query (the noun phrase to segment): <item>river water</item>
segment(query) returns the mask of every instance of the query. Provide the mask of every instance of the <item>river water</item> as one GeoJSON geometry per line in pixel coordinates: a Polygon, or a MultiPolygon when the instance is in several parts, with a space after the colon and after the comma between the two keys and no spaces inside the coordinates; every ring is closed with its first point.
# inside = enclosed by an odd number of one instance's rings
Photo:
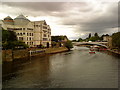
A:
{"type": "Polygon", "coordinates": [[[30,59],[16,61],[14,62],[4,63],[3,66],[3,88],[117,88],[118,86],[118,61],[120,58],[117,57],[110,54],[111,53],[103,52],[96,52],[96,54],[89,54],[89,49],[85,47],[77,47],[72,50],[73,51],[66,52],[50,55],[46,55],[42,57],[34,57],[30,59]]]}

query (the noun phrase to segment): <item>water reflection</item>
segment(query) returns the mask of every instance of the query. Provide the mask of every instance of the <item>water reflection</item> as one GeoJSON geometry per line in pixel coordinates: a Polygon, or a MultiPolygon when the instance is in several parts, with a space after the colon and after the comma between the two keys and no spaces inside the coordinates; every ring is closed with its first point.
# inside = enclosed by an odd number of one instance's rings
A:
{"type": "Polygon", "coordinates": [[[106,53],[101,52],[97,52],[97,53],[92,55],[90,54],[89,53],[89,49],[84,47],[76,47],[76,48],[69,52],[60,53],[51,55],[46,55],[42,57],[34,57],[30,59],[32,60],[26,59],[28,60],[20,60],[15,62],[3,64],[3,86],[4,88],[8,87],[19,88],[57,88],[83,88],[117,88],[118,86],[118,58],[115,57],[106,53]]]}

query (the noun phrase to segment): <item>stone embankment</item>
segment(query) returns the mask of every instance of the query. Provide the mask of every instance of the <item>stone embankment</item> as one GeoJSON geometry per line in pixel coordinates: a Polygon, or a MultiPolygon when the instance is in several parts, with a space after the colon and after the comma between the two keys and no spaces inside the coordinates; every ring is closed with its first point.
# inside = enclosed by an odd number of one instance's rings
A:
{"type": "Polygon", "coordinates": [[[48,54],[52,54],[62,52],[67,51],[69,50],[65,47],[61,47],[57,48],[51,48],[39,49],[35,49],[27,50],[29,49],[21,50],[2,50],[2,61],[13,61],[13,60],[25,58],[35,56],[42,56],[48,54]]]}
{"type": "Polygon", "coordinates": [[[62,52],[68,51],[68,49],[64,47],[60,47],[58,48],[50,48],[46,49],[46,54],[52,54],[62,52]]]}

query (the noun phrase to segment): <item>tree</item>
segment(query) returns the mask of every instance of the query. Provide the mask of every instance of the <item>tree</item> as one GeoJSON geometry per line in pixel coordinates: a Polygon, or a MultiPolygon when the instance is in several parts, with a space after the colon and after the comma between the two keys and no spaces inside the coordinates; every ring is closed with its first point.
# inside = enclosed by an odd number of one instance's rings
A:
{"type": "Polygon", "coordinates": [[[106,35],[103,34],[100,38],[100,40],[103,40],[103,37],[106,35]]]}
{"type": "Polygon", "coordinates": [[[99,39],[94,36],[90,38],[89,41],[97,41],[99,39]]]}
{"type": "Polygon", "coordinates": [[[95,41],[100,40],[100,36],[99,38],[98,33],[95,33],[94,36],[89,39],[91,41],[95,41]]]}
{"type": "Polygon", "coordinates": [[[99,36],[100,40],[103,40],[103,37],[106,36],[110,36],[108,34],[104,35],[104,34],[100,37],[99,36]]]}
{"type": "Polygon", "coordinates": [[[96,34],[95,32],[94,36],[97,37],[99,37],[97,32],[96,34]]]}
{"type": "Polygon", "coordinates": [[[24,42],[20,41],[10,41],[2,43],[2,48],[5,49],[22,49],[20,48],[24,49],[28,48],[28,44],[27,46],[24,42]]]}
{"type": "Polygon", "coordinates": [[[73,49],[73,45],[71,41],[67,41],[66,43],[65,41],[65,47],[69,48],[68,49],[69,51],[72,47],[73,49]]]}
{"type": "Polygon", "coordinates": [[[112,36],[112,44],[114,47],[118,47],[119,51],[120,49],[120,32],[116,32],[118,33],[114,33],[112,36]]]}
{"type": "Polygon", "coordinates": [[[54,41],[52,41],[51,44],[52,47],[56,47],[57,43],[54,41]]]}
{"type": "Polygon", "coordinates": [[[83,41],[81,37],[80,39],[79,37],[78,42],[82,42],[83,41]]]}
{"type": "Polygon", "coordinates": [[[15,32],[2,29],[2,49],[10,49],[23,48],[28,48],[28,44],[27,46],[24,42],[20,41],[17,40],[17,36],[16,36],[15,32]]]}
{"type": "Polygon", "coordinates": [[[90,32],[88,38],[91,38],[91,34],[90,32]]]}
{"type": "Polygon", "coordinates": [[[72,42],[77,42],[77,40],[72,40],[72,42]]]}
{"type": "Polygon", "coordinates": [[[15,32],[12,31],[2,30],[2,42],[11,41],[17,41],[17,37],[15,33],[15,32]]]}

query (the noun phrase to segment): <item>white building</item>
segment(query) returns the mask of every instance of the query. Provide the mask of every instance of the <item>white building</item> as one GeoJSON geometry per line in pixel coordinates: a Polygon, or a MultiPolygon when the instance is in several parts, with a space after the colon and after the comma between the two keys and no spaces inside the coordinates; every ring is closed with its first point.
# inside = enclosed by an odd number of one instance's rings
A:
{"type": "Polygon", "coordinates": [[[46,47],[49,45],[50,47],[51,43],[51,30],[49,26],[49,25],[46,24],[45,20],[43,21],[36,21],[32,22],[25,17],[26,16],[20,15],[14,19],[12,19],[12,18],[8,16],[9,17],[4,18],[4,20],[1,20],[0,23],[1,25],[0,26],[6,30],[11,30],[15,32],[16,32],[16,33],[18,40],[21,40],[22,41],[31,47],[36,47],[40,45],[42,45],[46,47]]]}
{"type": "Polygon", "coordinates": [[[47,45],[51,45],[51,30],[49,24],[48,26],[45,20],[43,21],[37,21],[33,22],[34,24],[34,33],[35,35],[34,40],[35,46],[40,45],[42,45],[46,47],[47,45]]]}

